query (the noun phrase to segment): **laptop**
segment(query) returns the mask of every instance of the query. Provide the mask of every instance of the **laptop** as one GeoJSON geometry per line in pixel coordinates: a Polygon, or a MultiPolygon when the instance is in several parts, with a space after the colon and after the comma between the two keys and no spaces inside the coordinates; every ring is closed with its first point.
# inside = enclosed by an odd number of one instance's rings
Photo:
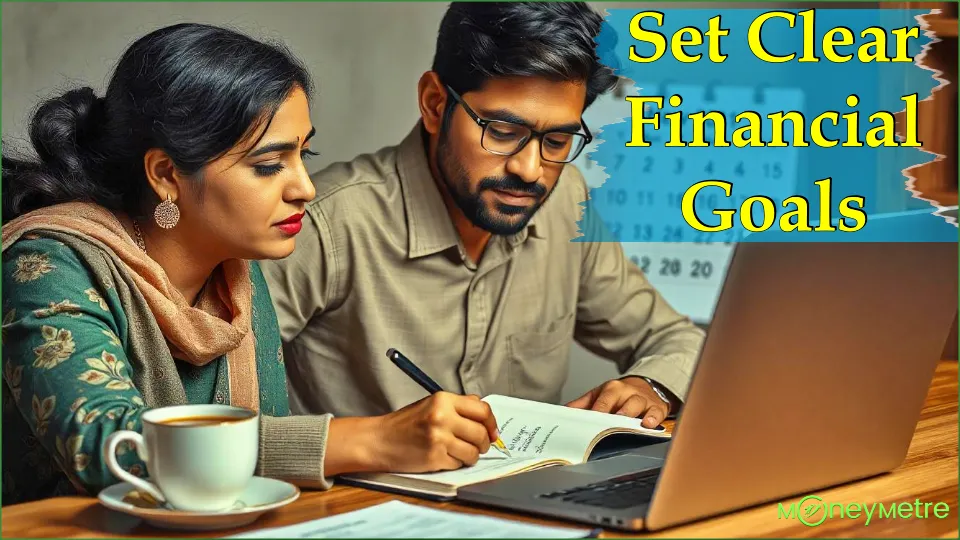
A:
{"type": "Polygon", "coordinates": [[[954,242],[919,243],[739,243],[735,249],[694,374],[671,440],[584,464],[543,469],[461,488],[458,501],[629,531],[658,530],[888,472],[903,463],[930,384],[958,309],[958,243],[954,242]]]}

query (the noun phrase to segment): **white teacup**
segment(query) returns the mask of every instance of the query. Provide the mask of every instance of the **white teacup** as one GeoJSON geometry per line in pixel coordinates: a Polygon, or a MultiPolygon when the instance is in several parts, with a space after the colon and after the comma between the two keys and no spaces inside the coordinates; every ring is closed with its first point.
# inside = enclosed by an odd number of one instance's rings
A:
{"type": "Polygon", "coordinates": [[[142,415],[143,434],[132,431],[118,431],[111,434],[104,443],[104,457],[110,471],[118,478],[131,484],[138,490],[181,511],[210,512],[228,509],[234,505],[254,475],[259,451],[259,415],[252,410],[226,405],[182,405],[149,410],[142,415]],[[124,441],[133,442],[140,457],[146,464],[151,482],[139,478],[122,469],[116,459],[117,446],[124,441]]]}

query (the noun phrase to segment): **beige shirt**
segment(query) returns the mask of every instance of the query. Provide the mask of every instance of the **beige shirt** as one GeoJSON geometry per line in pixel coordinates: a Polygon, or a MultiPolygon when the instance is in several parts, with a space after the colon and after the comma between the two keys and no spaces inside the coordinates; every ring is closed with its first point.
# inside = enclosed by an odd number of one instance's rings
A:
{"type": "MultiPolygon", "coordinates": [[[[330,166],[313,176],[318,196],[309,204],[295,252],[286,259],[261,263],[280,319],[293,414],[376,415],[399,409],[428,395],[385,356],[389,347],[401,351],[447,391],[482,395],[503,394],[558,404],[567,374],[572,341],[616,363],[622,373],[650,377],[684,400],[704,333],[668,305],[616,242],[575,242],[587,192],[583,176],[571,165],[566,166],[552,195],[521,233],[507,237],[492,237],[478,265],[467,257],[430,172],[418,125],[400,145],[330,166]]],[[[596,221],[586,227],[603,227],[596,221]]]]}

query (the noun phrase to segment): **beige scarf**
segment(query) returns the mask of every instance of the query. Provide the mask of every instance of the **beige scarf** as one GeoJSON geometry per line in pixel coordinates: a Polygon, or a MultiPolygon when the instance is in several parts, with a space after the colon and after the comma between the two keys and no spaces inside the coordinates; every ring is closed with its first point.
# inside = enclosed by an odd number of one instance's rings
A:
{"type": "Polygon", "coordinates": [[[202,366],[227,353],[231,404],[259,411],[259,392],[256,366],[255,339],[252,329],[252,289],[248,262],[234,258],[221,264],[200,295],[199,301],[194,308],[170,282],[163,268],[139,248],[114,214],[97,205],[85,203],[68,203],[48,207],[23,215],[4,225],[2,229],[2,247],[4,251],[26,233],[46,231],[68,234],[101,246],[105,254],[129,273],[136,287],[146,302],[173,355],[196,366],[202,366]]]}

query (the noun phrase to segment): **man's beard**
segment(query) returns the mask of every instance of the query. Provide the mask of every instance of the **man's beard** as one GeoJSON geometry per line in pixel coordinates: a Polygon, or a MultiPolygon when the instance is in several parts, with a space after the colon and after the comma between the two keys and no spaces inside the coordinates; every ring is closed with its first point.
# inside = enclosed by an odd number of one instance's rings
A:
{"type": "Polygon", "coordinates": [[[479,182],[476,193],[470,191],[468,174],[461,164],[455,160],[448,146],[447,133],[442,133],[437,148],[438,169],[443,183],[454,202],[472,224],[495,235],[506,236],[516,234],[523,230],[551,193],[543,185],[524,182],[519,176],[512,174],[500,177],[486,177],[479,182]],[[499,214],[514,217],[520,215],[519,219],[510,220],[504,219],[496,213],[492,213],[482,198],[484,191],[502,190],[520,194],[528,194],[537,199],[536,203],[528,207],[510,205],[499,202],[494,203],[499,214]]]}

